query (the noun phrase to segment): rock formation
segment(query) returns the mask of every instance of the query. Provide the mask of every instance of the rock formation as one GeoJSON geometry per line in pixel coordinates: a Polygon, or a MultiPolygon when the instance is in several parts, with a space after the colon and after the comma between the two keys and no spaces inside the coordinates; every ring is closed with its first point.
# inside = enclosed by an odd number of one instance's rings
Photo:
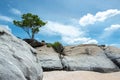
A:
{"type": "Polygon", "coordinates": [[[61,62],[59,55],[60,54],[55,51],[54,50],[52,47],[49,47],[49,48],[45,46],[43,46],[41,47],[36,48],[37,50],[38,55],[37,53],[38,60],[40,61],[40,62],[44,71],[55,70],[61,70],[63,68],[61,62]]]}
{"type": "Polygon", "coordinates": [[[37,48],[38,52],[38,56],[40,63],[41,63],[44,70],[62,70],[60,69],[65,70],[72,71],[85,70],[101,72],[110,72],[119,71],[119,67],[118,64],[120,64],[118,57],[120,56],[119,52],[120,52],[118,48],[114,48],[114,51],[112,47],[99,46],[95,44],[83,44],[85,45],[71,46],[65,46],[64,49],[64,55],[60,55],[60,54],[55,52],[52,48],[52,47],[50,48],[45,46],[41,47],[39,47],[37,48]],[[112,59],[112,58],[116,59],[117,63],[117,65],[112,59]]]}
{"type": "Polygon", "coordinates": [[[118,68],[105,54],[103,50],[99,47],[95,45],[91,45],[90,44],[86,45],[82,45],[74,46],[69,46],[65,47],[64,52],[65,55],[62,60],[63,63],[65,68],[68,70],[87,70],[91,71],[106,72],[117,71],[118,69],[118,68]]]}
{"type": "Polygon", "coordinates": [[[120,69],[120,49],[116,47],[111,46],[107,46],[109,47],[106,47],[105,52],[109,59],[111,59],[111,61],[113,61],[120,69]]]}
{"type": "Polygon", "coordinates": [[[19,39],[14,36],[8,31],[4,28],[0,27],[0,80],[42,80],[42,69],[40,64],[36,57],[36,51],[25,42],[19,39]]]}
{"type": "Polygon", "coordinates": [[[34,49],[28,44],[24,41],[15,37],[7,30],[1,27],[0,28],[0,80],[42,80],[42,69],[43,68],[44,71],[55,70],[65,70],[72,71],[85,70],[101,72],[110,72],[119,71],[120,69],[120,49],[115,47],[109,46],[107,46],[107,47],[103,45],[99,46],[95,44],[85,44],[74,46],[65,46],[64,49],[63,54],[57,53],[52,47],[48,47],[45,45],[41,47],[37,47],[36,45],[36,50],[34,49]],[[42,68],[40,67],[42,66],[42,68]]]}

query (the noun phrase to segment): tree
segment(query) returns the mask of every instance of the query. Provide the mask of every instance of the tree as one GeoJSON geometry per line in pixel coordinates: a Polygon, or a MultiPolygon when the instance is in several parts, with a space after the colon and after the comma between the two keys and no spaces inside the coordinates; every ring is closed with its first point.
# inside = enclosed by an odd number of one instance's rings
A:
{"type": "Polygon", "coordinates": [[[45,25],[46,23],[47,22],[43,22],[38,16],[39,15],[34,15],[30,13],[26,13],[28,14],[23,14],[21,18],[23,19],[20,21],[18,21],[14,20],[13,23],[17,26],[21,27],[28,35],[31,39],[34,39],[35,33],[36,35],[39,31],[39,28],[45,25]]]}

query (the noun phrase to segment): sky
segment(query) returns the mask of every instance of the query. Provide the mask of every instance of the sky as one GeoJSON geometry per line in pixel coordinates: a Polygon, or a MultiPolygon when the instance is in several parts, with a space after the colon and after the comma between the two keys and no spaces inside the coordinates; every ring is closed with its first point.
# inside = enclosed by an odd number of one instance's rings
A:
{"type": "Polygon", "coordinates": [[[40,40],[38,41],[44,40],[47,42],[54,43],[52,42],[58,41],[62,43],[64,45],[69,45],[88,44],[100,44],[111,45],[115,46],[120,47],[120,5],[120,0],[1,0],[0,3],[0,26],[3,27],[7,28],[10,31],[16,36],[22,38],[29,38],[29,37],[20,27],[16,26],[13,24],[13,20],[21,20],[21,15],[26,13],[30,13],[35,14],[39,16],[41,20],[42,20],[48,23],[44,26],[40,28],[40,32],[39,33],[35,35],[35,39],[40,40]]]}

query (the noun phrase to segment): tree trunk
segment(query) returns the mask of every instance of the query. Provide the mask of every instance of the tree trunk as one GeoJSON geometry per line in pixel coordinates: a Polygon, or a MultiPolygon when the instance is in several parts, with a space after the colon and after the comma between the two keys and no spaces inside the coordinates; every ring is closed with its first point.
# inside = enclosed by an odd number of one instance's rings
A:
{"type": "Polygon", "coordinates": [[[32,33],[32,39],[34,39],[34,33],[32,33]]]}

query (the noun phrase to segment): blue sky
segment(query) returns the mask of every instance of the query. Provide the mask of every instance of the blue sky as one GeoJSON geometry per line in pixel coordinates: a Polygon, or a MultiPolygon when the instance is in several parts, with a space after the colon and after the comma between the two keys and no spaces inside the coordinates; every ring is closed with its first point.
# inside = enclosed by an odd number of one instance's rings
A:
{"type": "Polygon", "coordinates": [[[39,16],[43,21],[47,21],[48,22],[44,27],[40,28],[40,32],[35,36],[36,39],[42,41],[40,40],[44,40],[47,42],[52,42],[59,41],[65,45],[87,44],[90,43],[101,44],[112,45],[120,47],[120,4],[119,6],[120,0],[97,0],[99,1],[93,0],[47,0],[1,0],[0,5],[0,26],[4,27],[10,30],[15,36],[23,38],[28,38],[28,35],[20,28],[15,26],[12,22],[14,20],[20,20],[22,14],[30,12],[31,13],[39,15],[39,16]]]}

